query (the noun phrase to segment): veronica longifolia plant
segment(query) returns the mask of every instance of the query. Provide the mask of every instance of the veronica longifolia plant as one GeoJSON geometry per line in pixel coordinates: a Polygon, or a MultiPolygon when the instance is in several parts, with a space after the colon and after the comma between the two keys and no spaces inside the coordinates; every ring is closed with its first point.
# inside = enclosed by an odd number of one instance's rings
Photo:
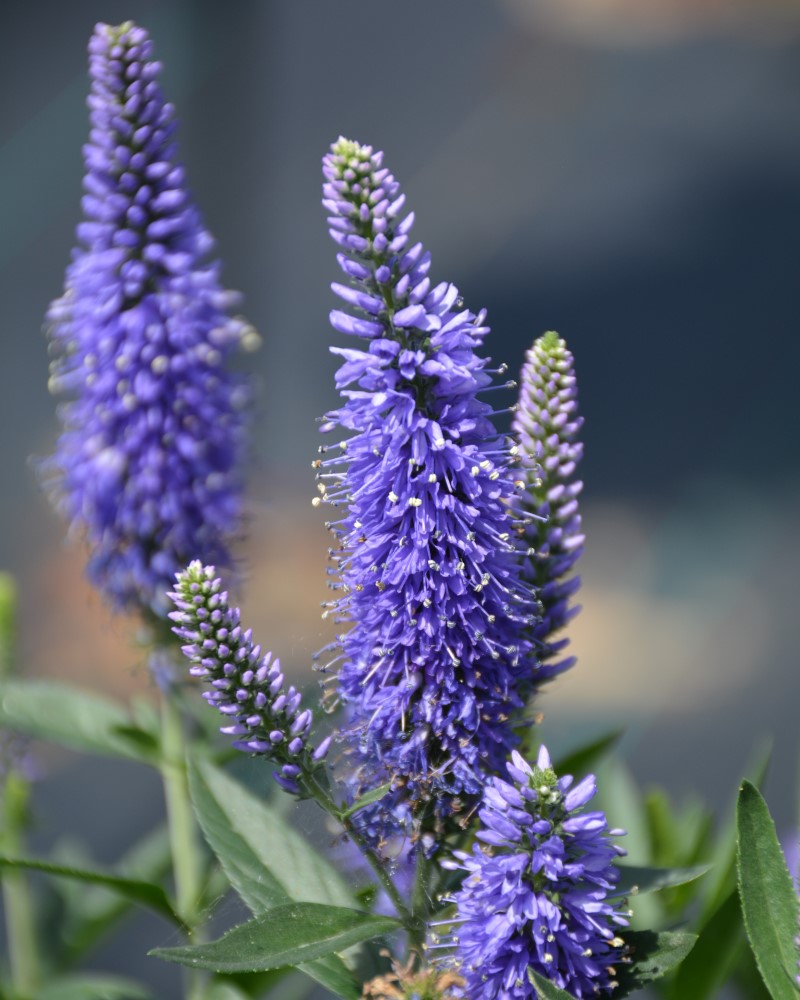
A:
{"type": "MultiPolygon", "coordinates": [[[[191,944],[157,952],[188,967],[187,998],[260,996],[263,980],[239,975],[297,967],[345,1000],[525,1000],[631,992],[661,975],[691,950],[694,935],[630,930],[624,894],[634,885],[679,885],[687,870],[621,869],[604,809],[586,810],[596,791],[594,778],[558,777],[544,746],[532,764],[518,750],[528,699],[574,661],[563,656],[583,539],[579,501],[580,423],[572,355],[556,333],[538,338],[526,358],[510,439],[499,434],[484,393],[504,386],[484,355],[485,315],[466,309],[455,286],[430,280],[431,256],[410,238],[413,222],[397,182],[374,149],[341,138],[324,159],[324,204],[345,282],[332,285],[343,305],[331,313],[331,325],[349,344],[336,346],[341,404],[325,417],[324,431],[337,436],[315,462],[322,501],[335,511],[331,614],[344,628],[324,665],[344,706],[339,733],[316,739],[315,708],[253,638],[211,564],[225,566],[239,515],[245,384],[227,368],[233,351],[254,336],[236,317],[175,155],[174,123],[144,29],[98,25],[90,44],[92,130],[87,144],[84,213],[63,296],[50,307],[54,389],[67,395],[59,444],[47,467],[59,505],[90,546],[89,576],[117,606],[141,608],[159,622],[168,610],[193,675],[236,748],[270,766],[283,791],[318,803],[347,844],[336,855],[350,876],[345,880],[256,793],[236,783],[182,715],[185,692],[172,682],[173,647],[157,646],[151,665],[163,689],[161,718],[95,700],[96,719],[76,692],[59,700],[57,721],[68,745],[101,749],[155,764],[165,780],[172,869],[162,856],[141,879],[12,857],[22,846],[6,794],[0,867],[28,866],[95,883],[154,907],[190,935],[191,944]],[[202,943],[210,870],[193,821],[192,807],[229,881],[254,915],[216,942],[202,943]],[[348,752],[327,758],[337,742],[348,752]]],[[[737,888],[729,852],[702,919],[738,938],[741,911],[764,983],[781,999],[796,980],[796,899],[763,801],[746,782],[740,795],[737,888]]],[[[41,983],[31,902],[23,883],[4,882],[14,996],[77,995],[74,976],[41,983]]],[[[3,685],[3,724],[41,737],[54,717],[52,693],[3,685]]],[[[692,835],[673,866],[695,864],[706,844],[692,835]]],[[[91,995],[145,995],[104,980],[90,983],[91,995]]],[[[670,827],[655,802],[653,839],[664,847],[670,827]]],[[[78,937],[99,924],[94,911],[77,915],[78,937]]],[[[669,927],[688,918],[686,908],[665,910],[669,927]]]]}

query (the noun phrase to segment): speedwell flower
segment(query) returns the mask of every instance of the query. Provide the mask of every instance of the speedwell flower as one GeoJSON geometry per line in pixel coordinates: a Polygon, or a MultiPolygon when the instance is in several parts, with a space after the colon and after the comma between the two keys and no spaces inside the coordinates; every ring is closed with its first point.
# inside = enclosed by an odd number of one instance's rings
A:
{"type": "Polygon", "coordinates": [[[480,812],[481,829],[477,836],[485,846],[475,846],[472,854],[456,853],[457,865],[468,873],[455,897],[458,927],[454,934],[456,970],[465,978],[464,996],[470,1000],[526,1000],[537,995],[527,971],[531,968],[580,999],[614,987],[614,963],[624,958],[623,945],[614,928],[627,925],[627,917],[612,899],[619,873],[614,860],[625,851],[611,843],[606,818],[602,812],[581,812],[597,790],[592,775],[573,786],[571,777],[556,778],[547,750],[543,746],[532,769],[515,750],[507,767],[511,782],[495,777],[488,782],[480,812]]]}
{"type": "Polygon", "coordinates": [[[227,719],[221,733],[237,737],[234,746],[248,753],[263,755],[276,761],[281,767],[273,776],[283,788],[295,794],[301,793],[303,781],[326,755],[330,742],[329,737],[313,750],[308,741],[313,719],[311,711],[301,707],[301,694],[291,686],[287,688],[278,660],[253,643],[251,630],[242,629],[239,609],[231,606],[213,567],[205,567],[197,560],[177,575],[176,589],[170,595],[177,609],[168,615],[177,625],[172,629],[185,643],[181,650],[191,662],[190,673],[211,685],[202,696],[227,719]]]}
{"type": "Polygon", "coordinates": [[[343,360],[336,381],[345,402],[327,418],[326,431],[338,427],[350,435],[340,446],[343,455],[317,461],[324,500],[344,508],[342,519],[332,526],[340,538],[337,616],[353,625],[340,639],[339,689],[352,714],[366,758],[377,760],[421,797],[431,785],[445,794],[479,794],[483,772],[500,768],[514,742],[508,717],[521,704],[516,682],[528,666],[529,643],[519,635],[533,613],[528,591],[522,584],[508,502],[515,491],[506,448],[492,423],[492,408],[477,397],[492,384],[492,374],[478,352],[487,333],[484,314],[466,310],[454,285],[429,280],[430,257],[419,243],[409,244],[414,214],[405,214],[398,184],[373,148],[340,138],[324,160],[324,200],[332,238],[342,248],[337,259],[349,283],[332,285],[346,307],[330,314],[336,331],[357,338],[358,347],[332,348],[343,360]]]}
{"type": "Polygon", "coordinates": [[[54,362],[50,388],[69,397],[61,412],[64,427],[54,456],[44,465],[58,506],[90,546],[89,577],[119,607],[144,607],[162,615],[168,606],[166,595],[175,572],[192,558],[228,564],[227,543],[240,518],[240,463],[244,444],[243,408],[247,395],[245,384],[227,369],[228,358],[240,344],[253,342],[255,334],[229,311],[236,299],[220,287],[219,264],[207,260],[213,244],[186,189],[184,169],[176,162],[174,110],[164,101],[147,31],[129,22],[115,27],[99,23],[89,44],[91,133],[85,149],[84,220],[77,228],[78,244],[66,273],[64,294],[49,307],[48,319],[54,362]]]}

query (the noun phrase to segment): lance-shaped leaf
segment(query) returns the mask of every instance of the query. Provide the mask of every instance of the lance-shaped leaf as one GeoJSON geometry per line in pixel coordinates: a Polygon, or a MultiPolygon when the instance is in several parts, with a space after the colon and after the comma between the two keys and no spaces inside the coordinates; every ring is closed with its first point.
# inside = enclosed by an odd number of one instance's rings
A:
{"type": "MultiPolygon", "coordinates": [[[[253,795],[227,774],[208,762],[200,763],[191,760],[189,771],[190,791],[195,811],[208,843],[217,856],[230,882],[256,917],[277,907],[298,901],[351,906],[355,899],[336,869],[309,844],[285,823],[276,809],[253,795]]],[[[321,959],[301,964],[302,971],[345,1000],[357,1000],[360,994],[352,975],[339,957],[333,954],[321,959]]]]}
{"type": "Polygon", "coordinates": [[[138,729],[124,708],[113,700],[52,680],[40,681],[7,680],[0,683],[0,725],[24,732],[34,737],[84,752],[148,762],[153,762],[156,748],[150,734],[138,729]]]}
{"type": "MultiPolygon", "coordinates": [[[[57,933],[54,926],[51,957],[57,961],[64,960],[69,964],[74,963],[79,955],[93,946],[99,938],[113,930],[115,923],[125,915],[133,901],[102,884],[88,885],[83,881],[64,879],[59,885],[64,911],[59,918],[57,933]]],[[[131,848],[114,866],[115,873],[125,878],[152,884],[160,884],[171,868],[171,853],[167,826],[159,826],[131,848]]],[[[70,857],[63,853],[52,860],[67,867],[80,869],[91,868],[91,861],[81,856],[70,857]]]]}
{"type": "Polygon", "coordinates": [[[233,984],[226,981],[220,980],[211,984],[206,991],[205,996],[205,1000],[249,1000],[249,994],[241,990],[233,984]]]}
{"type": "Polygon", "coordinates": [[[182,921],[173,908],[164,890],[161,886],[138,879],[122,877],[111,872],[95,871],[33,859],[0,856],[0,867],[40,871],[55,876],[68,878],[108,887],[124,897],[148,907],[178,926],[183,926],[182,921]]]}
{"type": "Polygon", "coordinates": [[[348,818],[367,806],[379,801],[392,790],[392,782],[386,782],[367,792],[359,798],[348,808],[342,811],[341,816],[342,819],[348,818]]]}
{"type": "Polygon", "coordinates": [[[627,996],[641,989],[647,984],[660,978],[684,960],[691,951],[697,939],[696,935],[684,932],[629,931],[623,935],[632,960],[630,965],[617,965],[617,978],[619,985],[614,991],[613,995],[615,999],[627,996]]]}
{"type": "MultiPolygon", "coordinates": [[[[561,757],[557,759],[555,765],[557,773],[573,775],[577,779],[593,771],[601,759],[609,753],[619,741],[622,735],[622,730],[614,730],[586,744],[566,753],[561,757]]],[[[533,727],[530,732],[534,732],[533,727]]]]}
{"type": "Polygon", "coordinates": [[[691,882],[709,871],[710,865],[702,865],[680,868],[662,868],[621,864],[617,866],[620,873],[620,877],[613,894],[623,896],[657,891],[691,882]]]}
{"type": "Polygon", "coordinates": [[[348,906],[352,906],[355,897],[338,871],[283,819],[276,808],[255,796],[227,773],[207,762],[192,761],[189,771],[190,792],[198,819],[211,848],[215,851],[233,886],[255,914],[292,901],[348,906]]]}
{"type": "Polygon", "coordinates": [[[360,942],[391,933],[402,927],[396,920],[342,907],[333,907],[310,903],[294,903],[278,907],[247,923],[234,928],[217,941],[202,945],[155,949],[150,954],[191,967],[209,969],[219,973],[256,972],[305,963],[342,950],[360,942]]]}
{"type": "MultiPolygon", "coordinates": [[[[703,925],[737,887],[737,839],[735,815],[731,815],[730,820],[722,823],[712,857],[713,868],[704,886],[704,900],[700,915],[700,924],[703,925]]],[[[766,779],[771,761],[772,747],[771,743],[767,742],[756,748],[745,770],[745,777],[757,788],[762,788],[766,779]]]]}
{"type": "Polygon", "coordinates": [[[103,975],[80,974],[61,976],[51,981],[36,994],[36,1000],[152,1000],[152,993],[144,986],[126,978],[103,975]]]}
{"type": "Polygon", "coordinates": [[[738,844],[737,861],[739,890],[745,927],[761,975],[774,1000],[797,1000],[796,976],[798,971],[798,954],[794,943],[798,925],[798,905],[788,870],[767,805],[760,793],[749,781],[743,781],[737,805],[737,824],[738,844]]]}
{"type": "Polygon", "coordinates": [[[680,967],[673,983],[670,995],[675,1000],[710,1000],[718,995],[718,991],[732,972],[742,952],[743,938],[743,927],[738,895],[734,892],[711,917],[701,931],[696,944],[680,967]]]}
{"type": "Polygon", "coordinates": [[[549,980],[529,967],[528,972],[529,979],[536,989],[536,995],[543,1000],[573,1000],[572,994],[561,989],[549,980]]]}

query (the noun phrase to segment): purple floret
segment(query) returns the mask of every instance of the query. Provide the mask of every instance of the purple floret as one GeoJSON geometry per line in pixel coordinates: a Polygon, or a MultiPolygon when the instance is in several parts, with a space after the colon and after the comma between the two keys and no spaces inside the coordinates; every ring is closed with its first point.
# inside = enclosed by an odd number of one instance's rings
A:
{"type": "Polygon", "coordinates": [[[477,398],[493,381],[485,359],[477,354],[488,331],[483,315],[466,310],[454,285],[429,280],[430,255],[408,239],[414,214],[404,214],[399,185],[372,148],[340,138],[324,160],[324,200],[331,236],[342,249],[337,259],[349,283],[332,285],[345,307],[330,314],[336,331],[356,338],[355,346],[331,348],[342,360],[336,383],[345,402],[327,417],[326,431],[339,427],[348,439],[321,452],[342,452],[317,461],[324,500],[344,510],[332,527],[339,539],[336,617],[353,625],[340,639],[339,691],[350,708],[365,759],[376,761],[421,799],[432,786],[440,796],[479,794],[483,774],[500,768],[514,742],[509,716],[521,705],[517,680],[530,670],[529,642],[519,636],[534,614],[530,593],[520,580],[519,558],[508,504],[515,490],[507,449],[493,425],[491,406],[477,398]]]}
{"type": "Polygon", "coordinates": [[[577,393],[573,356],[557,333],[549,332],[538,339],[527,353],[521,374],[519,401],[513,427],[520,445],[522,472],[526,485],[520,499],[520,507],[527,520],[524,537],[529,548],[524,563],[524,576],[537,593],[542,606],[542,618],[533,626],[532,633],[541,662],[538,677],[541,681],[554,676],[574,665],[574,657],[558,658],[570,640],[554,637],[580,609],[569,602],[580,586],[580,578],[571,573],[583,550],[584,541],[578,499],[583,484],[576,476],[576,467],[582,457],[583,446],[577,437],[584,421],[577,412],[577,393]]]}
{"type": "Polygon", "coordinates": [[[468,873],[454,899],[457,907],[454,967],[465,979],[464,996],[469,1000],[526,1000],[537,995],[528,973],[529,967],[579,999],[614,988],[615,963],[624,960],[623,943],[614,928],[627,926],[628,914],[618,908],[620,899],[613,899],[619,874],[614,860],[625,851],[611,843],[608,827],[604,813],[581,811],[597,791],[593,775],[573,786],[571,777],[556,778],[546,748],[541,748],[535,768],[531,768],[515,750],[507,767],[510,782],[494,777],[487,784],[480,813],[481,829],[477,836],[485,846],[475,846],[471,855],[459,851],[451,867],[464,869],[468,873]]]}
{"type": "Polygon", "coordinates": [[[280,764],[280,770],[274,773],[275,780],[287,791],[300,795],[303,781],[326,756],[331,738],[325,739],[315,750],[308,742],[313,720],[311,710],[301,708],[301,694],[292,686],[286,688],[279,661],[253,643],[251,630],[242,629],[239,609],[230,607],[227,594],[213,568],[194,561],[176,577],[176,589],[169,595],[176,608],[168,617],[177,623],[173,630],[185,643],[181,650],[191,663],[190,674],[203,679],[210,687],[202,696],[226,718],[220,732],[237,738],[233,746],[247,753],[267,756],[280,764]]]}
{"type": "Polygon", "coordinates": [[[256,339],[249,326],[229,314],[238,297],[221,289],[218,263],[206,260],[214,245],[186,189],[184,169],[176,162],[174,109],[164,101],[159,82],[160,65],[152,59],[152,44],[145,30],[129,22],[117,27],[98,24],[89,44],[91,134],[85,147],[84,220],[77,228],[78,245],[66,272],[64,294],[49,307],[48,320],[53,357],[51,388],[70,399],[61,409],[63,430],[54,456],[44,465],[57,505],[90,546],[89,577],[119,607],[145,607],[162,616],[169,605],[165,597],[176,571],[194,557],[224,565],[229,563],[228,542],[238,527],[241,507],[239,467],[243,456],[246,384],[226,368],[231,353],[256,339]]]}

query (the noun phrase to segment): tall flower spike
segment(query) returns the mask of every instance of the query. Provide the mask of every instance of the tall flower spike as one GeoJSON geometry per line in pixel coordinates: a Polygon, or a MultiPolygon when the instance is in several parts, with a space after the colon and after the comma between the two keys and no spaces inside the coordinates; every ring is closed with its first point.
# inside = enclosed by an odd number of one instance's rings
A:
{"type": "Polygon", "coordinates": [[[190,673],[209,683],[211,690],[204,692],[204,698],[227,718],[227,724],[220,728],[222,733],[239,737],[233,746],[246,752],[268,756],[281,766],[274,775],[279,784],[289,792],[300,795],[304,781],[324,758],[330,745],[329,737],[316,750],[310,747],[308,739],[313,720],[311,710],[301,708],[301,694],[292,687],[286,689],[279,661],[253,643],[251,630],[242,629],[239,608],[232,608],[213,567],[205,567],[197,560],[176,576],[177,586],[170,596],[176,608],[169,616],[177,625],[172,629],[186,644],[181,648],[191,663],[190,673]]]}
{"type": "Polygon", "coordinates": [[[580,578],[570,574],[584,548],[578,499],[583,483],[575,477],[575,469],[582,456],[583,444],[576,439],[584,420],[577,414],[577,392],[573,358],[564,341],[553,331],[537,339],[528,353],[521,373],[519,403],[512,425],[523,453],[521,462],[526,484],[520,503],[526,523],[524,538],[529,547],[524,562],[525,577],[538,594],[544,612],[532,631],[541,663],[537,677],[542,680],[562,672],[574,664],[574,657],[557,658],[570,640],[553,638],[580,609],[569,604],[580,585],[580,578]]]}
{"type": "Polygon", "coordinates": [[[625,961],[624,944],[613,928],[627,925],[629,915],[616,907],[620,900],[613,900],[619,873],[614,861],[624,851],[609,840],[623,831],[609,831],[603,812],[581,812],[597,789],[592,775],[572,787],[572,777],[556,778],[547,751],[543,746],[532,769],[515,750],[507,767],[511,783],[495,777],[487,785],[480,814],[482,827],[477,836],[487,847],[474,846],[472,854],[456,853],[457,862],[448,866],[466,869],[467,875],[455,898],[458,928],[453,935],[456,969],[466,980],[464,995],[469,1000],[526,1000],[537,995],[527,971],[531,968],[578,998],[590,997],[614,987],[614,962],[625,961]]]}
{"type": "Polygon", "coordinates": [[[515,490],[508,468],[508,452],[491,422],[492,407],[476,398],[493,383],[486,361],[476,353],[488,331],[483,316],[465,309],[456,288],[446,282],[433,286],[428,276],[430,257],[419,243],[408,246],[414,214],[402,215],[404,196],[373,148],[340,138],[323,161],[324,197],[332,239],[342,248],[338,261],[349,282],[332,286],[347,308],[330,313],[334,330],[361,340],[360,348],[332,348],[343,360],[336,379],[345,403],[327,416],[326,431],[338,427],[351,434],[341,445],[319,450],[343,454],[316,461],[323,500],[345,510],[333,527],[339,538],[336,615],[353,626],[338,642],[342,656],[338,690],[351,709],[364,754],[411,784],[412,796],[421,797],[432,784],[440,794],[479,793],[482,772],[501,767],[513,742],[508,716],[521,703],[515,689],[529,651],[518,635],[533,613],[527,590],[520,585],[518,559],[507,505],[515,490]]]}
{"type": "Polygon", "coordinates": [[[71,398],[61,410],[64,427],[54,456],[43,465],[58,506],[90,546],[89,577],[118,607],[146,607],[164,615],[173,574],[193,557],[228,564],[227,542],[238,526],[247,385],[225,367],[232,352],[257,340],[252,329],[228,313],[238,298],[220,287],[218,263],[206,261],[213,244],[185,187],[183,167],[177,165],[172,106],[165,103],[159,83],[160,64],[152,60],[152,44],[145,30],[129,22],[117,27],[98,24],[89,44],[91,133],[85,148],[84,221],[77,227],[78,246],[66,271],[64,296],[52,303],[48,314],[53,362],[50,388],[71,398]]]}

